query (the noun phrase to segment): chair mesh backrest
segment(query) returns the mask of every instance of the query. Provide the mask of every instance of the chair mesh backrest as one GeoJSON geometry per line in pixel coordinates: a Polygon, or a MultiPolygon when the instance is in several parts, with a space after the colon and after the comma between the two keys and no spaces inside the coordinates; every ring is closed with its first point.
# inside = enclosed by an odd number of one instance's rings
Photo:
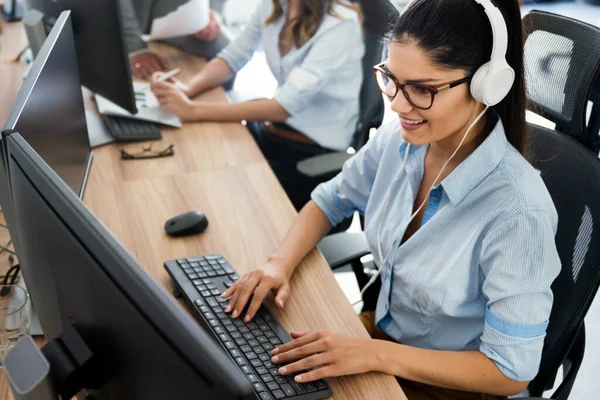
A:
{"type": "Polygon", "coordinates": [[[536,379],[545,382],[552,377],[564,359],[588,310],[600,283],[600,160],[592,153],[574,140],[560,133],[537,126],[529,125],[529,133],[527,157],[534,167],[539,170],[558,212],[558,226],[555,240],[562,265],[561,272],[553,284],[554,301],[542,357],[540,372],[536,379]]]}
{"type": "Polygon", "coordinates": [[[384,48],[384,37],[395,21],[399,14],[395,7],[387,0],[361,0],[360,3],[363,14],[363,27],[365,47],[365,54],[362,59],[363,75],[363,82],[360,93],[360,99],[359,120],[352,145],[357,150],[367,142],[370,128],[379,126],[383,120],[384,104],[381,92],[377,85],[373,71],[373,66],[381,62],[384,48]]]}
{"type": "Polygon", "coordinates": [[[598,70],[600,61],[600,29],[577,20],[551,13],[533,10],[522,19],[525,31],[524,60],[527,94],[533,110],[557,124],[556,130],[578,138],[583,137],[586,122],[585,115],[591,86],[598,70]]]}

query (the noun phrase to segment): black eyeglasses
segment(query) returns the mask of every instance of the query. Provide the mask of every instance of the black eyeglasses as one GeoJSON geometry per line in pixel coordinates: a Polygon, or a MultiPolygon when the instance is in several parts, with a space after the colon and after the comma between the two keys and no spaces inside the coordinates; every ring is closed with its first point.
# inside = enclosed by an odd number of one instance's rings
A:
{"type": "Polygon", "coordinates": [[[401,89],[407,101],[417,109],[426,110],[432,107],[435,95],[442,91],[458,86],[471,80],[471,76],[466,77],[456,81],[449,83],[437,88],[426,85],[413,83],[407,84],[402,84],[385,68],[384,63],[374,66],[374,71],[377,83],[381,91],[387,96],[394,99],[401,89]]]}
{"type": "Polygon", "coordinates": [[[147,159],[166,157],[174,155],[174,145],[169,145],[165,148],[161,150],[152,150],[153,144],[146,146],[141,145],[141,149],[134,152],[129,152],[123,149],[120,150],[122,160],[147,159]]]}

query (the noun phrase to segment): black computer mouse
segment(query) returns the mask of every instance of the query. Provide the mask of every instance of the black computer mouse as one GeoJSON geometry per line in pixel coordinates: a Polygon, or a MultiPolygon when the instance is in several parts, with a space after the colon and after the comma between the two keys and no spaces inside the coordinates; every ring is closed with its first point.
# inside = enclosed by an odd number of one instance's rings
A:
{"type": "Polygon", "coordinates": [[[169,219],[165,224],[165,231],[170,236],[184,236],[196,234],[203,232],[208,225],[208,221],[205,215],[201,212],[193,211],[169,219]]]}

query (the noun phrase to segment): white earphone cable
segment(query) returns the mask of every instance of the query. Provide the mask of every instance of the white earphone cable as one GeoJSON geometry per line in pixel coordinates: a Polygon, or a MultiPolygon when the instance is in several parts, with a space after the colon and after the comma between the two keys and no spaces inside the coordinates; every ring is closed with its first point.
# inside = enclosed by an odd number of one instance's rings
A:
{"type": "MultiPolygon", "coordinates": [[[[393,248],[386,254],[385,259],[383,256],[381,240],[380,236],[384,218],[388,210],[391,197],[391,191],[393,186],[400,178],[404,171],[410,147],[408,143],[405,153],[402,165],[397,176],[389,187],[384,204],[383,211],[377,231],[377,240],[378,254],[381,264],[376,273],[367,283],[360,292],[361,300],[353,303],[353,306],[361,302],[365,292],[376,280],[385,266],[389,254],[393,252],[393,248]]],[[[487,105],[482,112],[478,115],[468,128],[459,144],[453,153],[444,164],[428,191],[428,193],[424,200],[415,212],[411,216],[406,225],[405,230],[419,213],[423,207],[427,202],[429,198],[429,194],[436,185],[438,180],[448,164],[455,156],[463,144],[472,128],[473,128],[489,108],[487,105]]]]}

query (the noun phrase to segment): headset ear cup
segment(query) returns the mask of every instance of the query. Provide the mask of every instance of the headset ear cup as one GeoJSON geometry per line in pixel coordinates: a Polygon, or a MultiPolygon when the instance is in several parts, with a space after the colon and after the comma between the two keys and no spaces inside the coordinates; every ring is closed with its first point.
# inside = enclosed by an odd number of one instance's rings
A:
{"type": "Polygon", "coordinates": [[[472,97],[479,102],[488,105],[490,105],[485,103],[485,91],[487,82],[488,73],[490,65],[490,62],[487,62],[480,67],[474,74],[470,84],[470,88],[472,97]]]}

